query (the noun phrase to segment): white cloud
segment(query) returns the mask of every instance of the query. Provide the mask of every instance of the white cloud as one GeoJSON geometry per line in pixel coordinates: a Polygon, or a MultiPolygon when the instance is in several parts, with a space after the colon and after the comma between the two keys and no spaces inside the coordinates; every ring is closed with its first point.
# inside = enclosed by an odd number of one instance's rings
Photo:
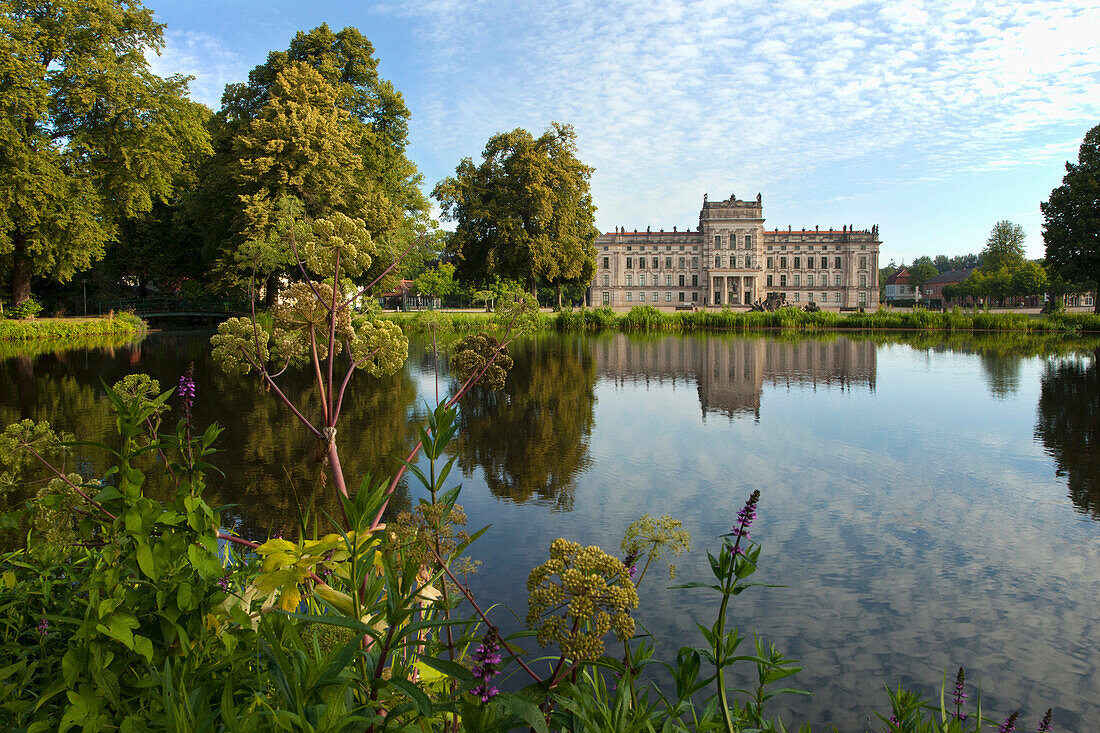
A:
{"type": "Polygon", "coordinates": [[[146,53],[150,68],[156,75],[165,76],[176,74],[195,77],[190,86],[191,98],[215,110],[219,108],[222,93],[226,84],[245,81],[249,70],[255,65],[244,60],[211,35],[199,32],[167,30],[164,36],[165,44],[159,56],[151,51],[146,53]]]}
{"type": "Polygon", "coordinates": [[[1073,152],[1065,139],[1100,116],[1100,6],[1067,0],[968,2],[943,1],[864,3],[857,0],[755,2],[668,0],[662,2],[566,0],[560,3],[485,0],[475,3],[441,2],[387,8],[386,12],[413,16],[432,45],[420,64],[426,88],[410,95],[415,143],[443,160],[476,154],[491,133],[520,125],[539,131],[553,119],[575,124],[585,161],[597,167],[593,185],[602,225],[672,225],[668,218],[696,211],[701,190],[755,192],[845,161],[878,159],[891,166],[916,165],[911,177],[941,178],[963,172],[1025,165],[1073,152]]]}

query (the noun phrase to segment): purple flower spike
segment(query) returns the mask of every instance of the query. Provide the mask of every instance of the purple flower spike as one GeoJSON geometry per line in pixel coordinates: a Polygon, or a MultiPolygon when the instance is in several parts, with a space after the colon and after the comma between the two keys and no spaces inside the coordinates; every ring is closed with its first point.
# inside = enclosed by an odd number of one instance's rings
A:
{"type": "Polygon", "coordinates": [[[953,716],[958,720],[963,721],[967,719],[967,714],[963,714],[960,709],[967,699],[968,695],[965,691],[965,675],[964,668],[960,667],[957,675],[953,697],[956,708],[953,716]]]}
{"type": "Polygon", "coordinates": [[[49,622],[44,618],[38,622],[36,626],[36,630],[40,636],[44,637],[48,634],[49,628],[49,622]]]}
{"type": "Polygon", "coordinates": [[[636,581],[637,571],[637,565],[638,553],[634,551],[621,561],[628,571],[629,577],[632,582],[636,581]]]}
{"type": "Polygon", "coordinates": [[[1038,733],[1046,733],[1052,730],[1052,709],[1048,709],[1038,728],[1038,733]]]}
{"type": "Polygon", "coordinates": [[[471,693],[480,698],[484,704],[499,694],[499,690],[490,684],[492,680],[499,672],[497,665],[502,661],[499,652],[500,647],[494,632],[491,628],[485,635],[474,657],[475,663],[471,670],[480,683],[472,689],[471,693]]]}
{"type": "Polygon", "coordinates": [[[999,729],[999,733],[1015,733],[1016,729],[1016,724],[1018,717],[1018,712],[1014,712],[1008,717],[999,729]]]}
{"type": "Polygon", "coordinates": [[[228,591],[230,587],[230,576],[228,572],[218,579],[217,583],[220,588],[224,591],[228,591]]]}
{"type": "Polygon", "coordinates": [[[194,380],[194,363],[190,362],[186,371],[181,377],[177,389],[177,394],[182,400],[184,415],[184,419],[187,425],[191,425],[192,406],[196,393],[196,386],[194,380]]]}
{"type": "Polygon", "coordinates": [[[736,522],[733,527],[730,534],[737,538],[735,544],[735,548],[738,554],[744,554],[740,547],[740,543],[741,539],[751,540],[749,528],[756,517],[756,509],[760,494],[759,490],[754,490],[745,505],[740,511],[736,522]]]}

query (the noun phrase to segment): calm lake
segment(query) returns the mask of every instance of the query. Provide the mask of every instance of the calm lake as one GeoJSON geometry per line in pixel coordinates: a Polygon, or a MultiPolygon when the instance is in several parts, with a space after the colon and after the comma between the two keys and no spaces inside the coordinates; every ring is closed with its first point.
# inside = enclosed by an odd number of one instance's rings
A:
{"type": "MultiPolygon", "coordinates": [[[[456,452],[470,528],[493,525],[471,551],[483,564],[471,584],[485,598],[526,614],[526,572],[544,560],[551,539],[561,536],[617,552],[626,525],[645,513],[678,517],[693,534],[693,552],[678,559],[677,581],[709,580],[704,549],[715,547],[753,488],[763,492],[753,535],[764,547],[757,579],[787,587],[754,589],[735,600],[733,620],[751,639],[751,629],[805,666],[794,682],[815,695],[772,701],[787,723],[836,724],[842,731],[882,728],[867,718],[888,705],[883,685],[910,685],[937,696],[945,672],[950,681],[961,664],[982,688],[983,707],[1000,719],[1018,707],[1028,730],[1053,705],[1057,730],[1087,730],[1100,718],[1100,614],[1100,341],[917,337],[558,336],[546,334],[512,348],[515,364],[504,393],[474,393],[462,406],[456,452]]],[[[226,426],[216,461],[226,478],[212,480],[210,503],[233,503],[229,520],[247,537],[292,527],[295,500],[320,491],[319,505],[332,508],[331,488],[319,485],[316,446],[252,379],[225,377],[209,359],[208,333],[155,333],[135,345],[16,356],[9,344],[0,355],[0,425],[25,417],[44,418],[86,440],[110,440],[114,427],[101,386],[134,371],[148,372],[169,388],[192,361],[198,386],[197,420],[226,426]]],[[[409,419],[456,385],[422,341],[413,341],[405,371],[384,381],[360,376],[345,401],[340,450],[348,475],[393,470],[414,441],[409,419]]],[[[717,603],[706,591],[667,590],[668,576],[655,566],[644,581],[638,618],[661,640],[658,657],[671,661],[679,645],[700,643],[694,623],[711,624],[717,603]]],[[[77,456],[79,471],[96,476],[105,460],[92,452],[77,456]]],[[[289,374],[285,390],[308,405],[307,381],[289,374]]],[[[507,609],[497,608],[502,625],[516,628],[507,609]]],[[[407,506],[413,498],[405,487],[397,504],[407,506]]]]}

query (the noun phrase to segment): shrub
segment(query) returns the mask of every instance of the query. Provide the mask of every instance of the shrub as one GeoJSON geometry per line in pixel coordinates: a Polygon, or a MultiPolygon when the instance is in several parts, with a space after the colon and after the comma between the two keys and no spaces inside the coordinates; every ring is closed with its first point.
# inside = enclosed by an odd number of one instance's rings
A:
{"type": "Polygon", "coordinates": [[[42,310],[42,305],[32,296],[18,306],[9,306],[5,311],[5,315],[11,319],[34,319],[42,310]]]}

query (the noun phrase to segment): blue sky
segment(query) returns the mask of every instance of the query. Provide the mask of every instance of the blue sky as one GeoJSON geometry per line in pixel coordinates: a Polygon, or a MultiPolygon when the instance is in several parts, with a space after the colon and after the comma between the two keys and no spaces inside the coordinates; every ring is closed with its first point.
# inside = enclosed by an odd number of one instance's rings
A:
{"type": "Polygon", "coordinates": [[[552,120],[574,124],[582,159],[596,169],[591,181],[599,229],[695,227],[704,192],[716,197],[763,195],[766,227],[881,227],[883,264],[926,254],[979,252],[993,223],[1005,218],[1025,226],[1029,257],[1043,256],[1039,204],[1059,184],[1086,131],[1100,122],[1100,3],[1095,0],[983,0],[979,2],[859,2],[855,0],[555,0],[423,0],[416,2],[147,0],[158,20],[166,24],[166,48],[151,64],[156,72],[192,74],[192,97],[216,109],[224,84],[239,81],[272,50],[285,49],[295,32],[320,25],[358,27],[375,45],[381,73],[401,91],[411,112],[409,155],[424,175],[427,192],[465,156],[477,158],[491,134],[521,126],[540,133],[552,120]]]}

